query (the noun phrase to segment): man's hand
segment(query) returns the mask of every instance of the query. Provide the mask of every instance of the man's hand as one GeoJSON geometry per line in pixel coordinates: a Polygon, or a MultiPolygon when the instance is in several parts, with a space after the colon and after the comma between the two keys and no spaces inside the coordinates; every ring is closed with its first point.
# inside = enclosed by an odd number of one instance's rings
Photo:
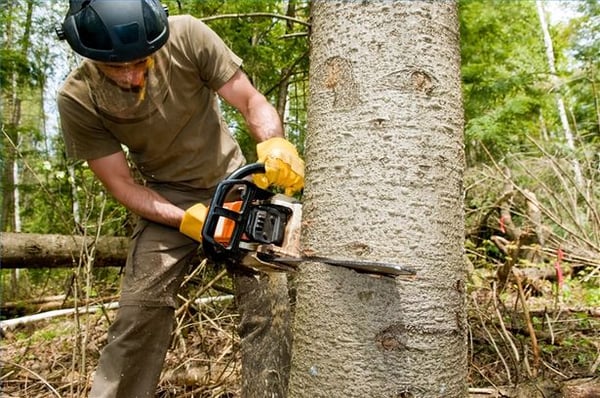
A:
{"type": "Polygon", "coordinates": [[[187,209],[184,214],[179,228],[180,232],[197,241],[201,243],[202,237],[202,231],[203,227],[207,214],[208,210],[206,206],[202,203],[198,203],[187,209]]]}
{"type": "Polygon", "coordinates": [[[254,183],[261,188],[265,189],[272,185],[284,188],[286,195],[292,195],[302,189],[304,185],[304,161],[300,158],[296,149],[293,144],[281,137],[274,137],[258,144],[257,148],[258,162],[265,164],[265,173],[254,175],[254,183]]]}

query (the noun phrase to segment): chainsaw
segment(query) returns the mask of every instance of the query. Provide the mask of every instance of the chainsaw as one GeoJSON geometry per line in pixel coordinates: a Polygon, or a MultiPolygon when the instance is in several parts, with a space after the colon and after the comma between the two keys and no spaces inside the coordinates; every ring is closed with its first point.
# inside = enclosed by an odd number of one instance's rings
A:
{"type": "Polygon", "coordinates": [[[296,199],[286,195],[265,190],[255,185],[248,177],[265,172],[265,166],[260,163],[253,163],[242,167],[218,184],[209,207],[202,230],[202,242],[204,254],[210,259],[216,262],[223,262],[247,268],[257,272],[284,272],[295,271],[301,262],[319,262],[349,268],[359,272],[393,277],[404,276],[410,277],[417,274],[413,269],[398,264],[365,260],[339,259],[323,256],[304,254],[300,247],[302,204],[296,199]]]}

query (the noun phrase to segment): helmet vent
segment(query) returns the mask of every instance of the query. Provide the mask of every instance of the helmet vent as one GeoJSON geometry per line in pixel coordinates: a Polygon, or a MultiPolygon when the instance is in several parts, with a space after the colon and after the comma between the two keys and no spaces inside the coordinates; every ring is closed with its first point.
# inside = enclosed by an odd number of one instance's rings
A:
{"type": "Polygon", "coordinates": [[[75,16],[82,44],[87,47],[102,50],[108,50],[112,49],[112,43],[108,31],[100,18],[93,8],[88,7],[85,8],[75,16]]]}
{"type": "Polygon", "coordinates": [[[127,44],[136,43],[139,38],[139,27],[137,22],[132,22],[132,23],[121,25],[115,26],[115,32],[119,39],[123,44],[127,44]]]}

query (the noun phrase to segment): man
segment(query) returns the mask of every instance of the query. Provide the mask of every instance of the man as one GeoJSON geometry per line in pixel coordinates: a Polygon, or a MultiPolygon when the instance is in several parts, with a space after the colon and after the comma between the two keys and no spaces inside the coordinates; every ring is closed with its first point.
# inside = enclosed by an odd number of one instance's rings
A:
{"type": "MultiPolygon", "coordinates": [[[[217,183],[245,162],[239,147],[229,132],[221,116],[216,94],[241,112],[257,144],[258,160],[265,163],[266,173],[254,179],[259,186],[277,185],[292,193],[303,187],[304,164],[293,145],[284,139],[281,122],[276,111],[252,85],[240,69],[241,61],[214,32],[198,20],[189,16],[168,17],[158,0],[72,0],[59,34],[84,60],[67,78],[57,97],[67,154],[73,158],[87,160],[90,169],[117,200],[140,217],[133,234],[121,289],[120,308],[108,332],[108,342],[101,355],[90,393],[91,397],[150,397],[154,395],[172,332],[177,290],[198,247],[205,210],[217,183]],[[145,180],[145,185],[138,184],[132,177],[123,146],[145,180]]],[[[272,342],[260,340],[265,332],[271,333],[270,314],[275,306],[287,305],[283,296],[249,309],[251,298],[268,296],[269,284],[277,283],[275,278],[243,275],[235,275],[236,297],[241,311],[240,332],[244,354],[244,340],[262,350],[271,350],[272,342]]],[[[271,390],[286,388],[278,367],[285,367],[289,340],[285,332],[280,330],[273,358],[282,357],[281,363],[253,364],[264,367],[263,396],[279,396],[283,394],[271,390]]],[[[243,393],[254,398],[258,392],[243,393]]]]}

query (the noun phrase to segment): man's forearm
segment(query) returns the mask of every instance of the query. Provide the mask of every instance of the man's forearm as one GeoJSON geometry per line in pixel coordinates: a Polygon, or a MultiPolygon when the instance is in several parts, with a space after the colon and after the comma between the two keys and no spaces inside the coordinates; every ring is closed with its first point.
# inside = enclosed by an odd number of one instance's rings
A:
{"type": "Polygon", "coordinates": [[[117,192],[110,193],[123,205],[131,211],[142,217],[155,222],[178,228],[182,219],[184,211],[173,204],[156,192],[144,186],[134,183],[128,185],[127,189],[122,189],[117,192]]]}
{"type": "Polygon", "coordinates": [[[131,175],[129,167],[123,152],[121,151],[100,158],[88,160],[89,167],[103,184],[107,190],[113,197],[127,208],[140,216],[159,223],[175,227],[179,227],[184,211],[178,208],[156,192],[135,182],[131,175]]]}
{"type": "Polygon", "coordinates": [[[246,75],[239,69],[217,92],[221,97],[241,113],[250,129],[250,133],[257,142],[261,142],[274,137],[284,137],[282,122],[275,108],[268,101],[265,96],[258,91],[252,85],[246,75]]]}
{"type": "Polygon", "coordinates": [[[283,126],[276,109],[261,95],[251,100],[247,110],[247,114],[244,116],[253,137],[258,143],[274,137],[284,137],[283,126]]]}

